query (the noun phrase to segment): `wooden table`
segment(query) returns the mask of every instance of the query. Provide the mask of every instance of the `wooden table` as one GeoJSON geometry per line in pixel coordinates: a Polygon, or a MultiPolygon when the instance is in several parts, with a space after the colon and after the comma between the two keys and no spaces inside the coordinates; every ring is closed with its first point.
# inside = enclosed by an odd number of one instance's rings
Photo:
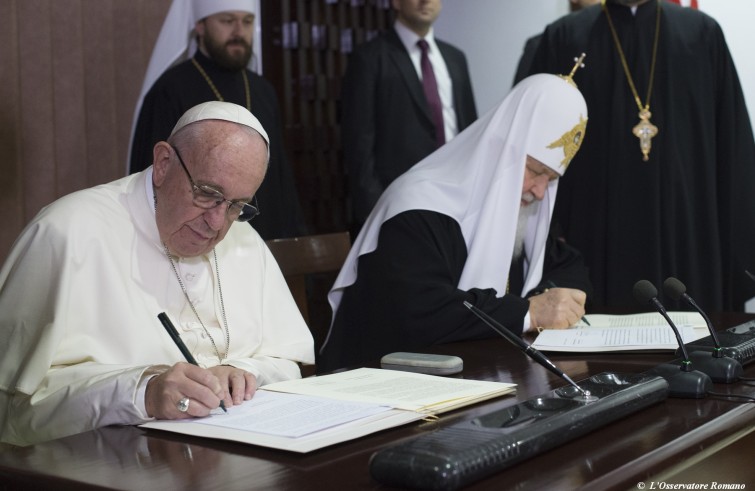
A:
{"type": "MultiPolygon", "coordinates": [[[[0,445],[0,490],[35,489],[231,490],[236,489],[344,490],[389,489],[369,477],[368,460],[376,450],[429,431],[422,423],[415,423],[302,455],[234,443],[204,439],[130,427],[110,427],[26,448],[0,445]]],[[[474,490],[515,490],[638,489],[637,483],[642,482],[647,490],[658,483],[725,484],[746,484],[748,489],[755,487],[755,404],[710,397],[703,399],[668,399],[517,465],[467,488],[474,490]]],[[[566,384],[501,339],[440,345],[429,351],[463,357],[465,367],[460,377],[518,383],[518,393],[443,415],[439,425],[449,425],[513,405],[566,384]]],[[[605,371],[640,373],[674,357],[670,354],[623,354],[552,355],[557,365],[577,381],[605,371]]],[[[755,396],[755,382],[741,381],[731,385],[714,384],[714,391],[755,396]]],[[[724,328],[745,320],[744,316],[714,316],[716,324],[724,328]]],[[[745,366],[745,376],[755,377],[755,363],[745,366]]]]}

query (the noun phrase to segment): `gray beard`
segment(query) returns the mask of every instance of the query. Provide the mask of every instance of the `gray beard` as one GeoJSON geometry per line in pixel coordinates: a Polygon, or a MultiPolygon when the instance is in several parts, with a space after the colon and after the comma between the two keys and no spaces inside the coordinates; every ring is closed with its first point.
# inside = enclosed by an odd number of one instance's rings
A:
{"type": "Polygon", "coordinates": [[[519,259],[523,252],[524,244],[527,228],[530,218],[535,217],[537,214],[540,204],[538,201],[534,201],[527,206],[520,207],[513,253],[513,259],[519,259]]]}

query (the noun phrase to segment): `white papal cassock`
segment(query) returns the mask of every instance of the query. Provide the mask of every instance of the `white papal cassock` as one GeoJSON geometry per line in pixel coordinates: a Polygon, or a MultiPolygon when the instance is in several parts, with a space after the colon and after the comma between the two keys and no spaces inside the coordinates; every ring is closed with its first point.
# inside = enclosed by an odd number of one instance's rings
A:
{"type": "MultiPolygon", "coordinates": [[[[55,438],[110,424],[136,424],[146,421],[142,394],[138,394],[139,382],[148,366],[171,365],[184,359],[156,316],[166,311],[199,364],[206,367],[220,364],[214,348],[187,301],[159,238],[152,202],[151,168],[114,182],[68,195],[43,209],[18,238],[0,274],[0,440],[20,445],[55,438]]],[[[296,306],[278,266],[260,236],[247,223],[234,223],[216,250],[231,347],[225,363],[255,374],[260,385],[301,376],[296,362],[314,363],[312,337],[296,306]]],[[[176,265],[187,290],[221,355],[227,348],[212,252],[196,258],[179,260],[176,265]]]]}

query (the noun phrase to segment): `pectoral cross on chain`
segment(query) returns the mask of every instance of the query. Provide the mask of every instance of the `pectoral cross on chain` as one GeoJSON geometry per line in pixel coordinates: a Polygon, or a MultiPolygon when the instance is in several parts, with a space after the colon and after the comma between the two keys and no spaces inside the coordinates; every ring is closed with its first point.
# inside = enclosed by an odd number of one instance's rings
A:
{"type": "Polygon", "coordinates": [[[635,136],[639,138],[640,142],[640,147],[643,154],[643,161],[648,161],[652,143],[651,139],[658,134],[658,128],[649,121],[649,119],[652,115],[648,109],[646,108],[639,113],[640,122],[634,127],[632,131],[635,136]]]}

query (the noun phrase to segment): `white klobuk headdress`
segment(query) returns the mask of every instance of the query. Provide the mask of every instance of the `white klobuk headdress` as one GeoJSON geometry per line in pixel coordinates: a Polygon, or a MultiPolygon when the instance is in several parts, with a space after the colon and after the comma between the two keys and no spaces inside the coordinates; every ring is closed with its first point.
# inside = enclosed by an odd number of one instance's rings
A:
{"type": "MultiPolygon", "coordinates": [[[[335,315],[344,289],[356,281],[358,257],[376,250],[379,231],[384,222],[404,211],[413,210],[435,211],[449,216],[459,223],[467,246],[468,256],[458,286],[462,290],[473,288],[495,288],[500,297],[505,294],[512,259],[524,179],[526,156],[530,155],[560,175],[564,173],[583,140],[587,119],[587,108],[583,97],[570,78],[547,74],[536,74],[525,79],[515,86],[504,100],[449,142],[421,161],[394,181],[383,193],[364,225],[329,295],[329,299],[335,315]]],[[[528,291],[539,284],[542,274],[545,244],[556,195],[558,180],[552,180],[536,214],[529,219],[524,241],[524,252],[527,258],[523,291],[528,291]]]]}

